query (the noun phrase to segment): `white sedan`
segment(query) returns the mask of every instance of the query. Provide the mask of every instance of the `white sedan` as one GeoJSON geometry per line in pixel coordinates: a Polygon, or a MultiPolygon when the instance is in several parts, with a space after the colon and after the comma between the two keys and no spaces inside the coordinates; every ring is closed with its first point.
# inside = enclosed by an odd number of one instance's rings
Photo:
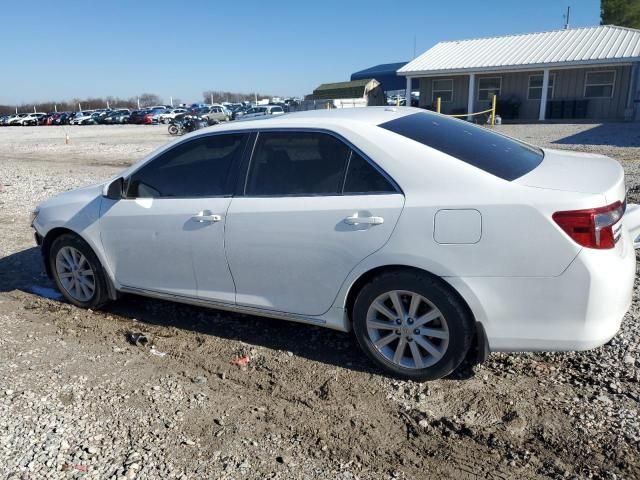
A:
{"type": "Polygon", "coordinates": [[[83,112],[77,112],[74,117],[70,122],[71,125],[84,125],[94,123],[96,119],[100,116],[100,113],[92,111],[85,111],[83,112]]]}
{"type": "Polygon", "coordinates": [[[168,123],[172,120],[178,115],[183,114],[187,112],[187,110],[182,108],[178,108],[176,109],[169,109],[163,113],[158,116],[158,121],[161,123],[168,123]]]}
{"type": "Polygon", "coordinates": [[[636,214],[626,215],[624,171],[616,161],[597,155],[541,149],[459,120],[413,108],[374,107],[355,109],[304,112],[248,122],[231,123],[193,132],[163,147],[108,182],[59,195],[36,208],[33,223],[48,272],[68,301],[80,307],[96,308],[124,292],[311,324],[346,331],[353,329],[364,352],[382,368],[402,378],[425,380],[449,375],[468,355],[481,360],[491,351],[555,351],[589,349],[604,344],[615,335],[631,301],[635,272],[633,240],[640,232],[636,214]]]}

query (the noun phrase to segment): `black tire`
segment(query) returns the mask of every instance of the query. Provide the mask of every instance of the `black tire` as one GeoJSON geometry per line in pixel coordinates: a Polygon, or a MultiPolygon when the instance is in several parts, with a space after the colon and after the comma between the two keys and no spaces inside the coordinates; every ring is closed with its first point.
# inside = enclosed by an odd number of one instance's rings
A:
{"type": "Polygon", "coordinates": [[[168,128],[168,133],[171,135],[178,135],[179,131],[178,127],[176,125],[172,124],[170,124],[168,128]]]}
{"type": "Polygon", "coordinates": [[[48,258],[51,273],[58,289],[63,295],[67,301],[81,308],[97,309],[109,301],[108,292],[104,270],[100,262],[95,254],[88,244],[79,236],[72,234],[63,234],[55,239],[52,243],[49,252],[48,258]],[[87,260],[93,272],[95,288],[92,296],[85,301],[81,301],[73,297],[63,286],[59,277],[56,266],[56,258],[60,250],[65,247],[71,247],[79,251],[87,260]]]}
{"type": "MultiPolygon", "coordinates": [[[[355,335],[361,347],[373,362],[394,376],[415,381],[435,380],[449,375],[461,364],[471,346],[475,331],[473,318],[466,305],[445,282],[436,277],[418,272],[404,271],[396,271],[382,274],[374,278],[362,288],[358,294],[351,313],[355,335]],[[367,323],[367,315],[370,307],[377,298],[391,291],[402,291],[415,293],[427,300],[442,313],[443,319],[436,322],[445,322],[448,330],[448,344],[441,343],[444,355],[432,365],[422,368],[405,367],[387,358],[376,347],[368,332],[367,323]]],[[[407,343],[406,351],[411,355],[410,345],[407,343]]],[[[389,343],[389,348],[393,349],[397,343],[389,343]]],[[[435,339],[436,343],[444,341],[435,339]]],[[[406,296],[402,301],[409,300],[406,296]]],[[[414,339],[407,337],[409,342],[414,339]]],[[[394,333],[400,331],[400,326],[394,333]]]]}

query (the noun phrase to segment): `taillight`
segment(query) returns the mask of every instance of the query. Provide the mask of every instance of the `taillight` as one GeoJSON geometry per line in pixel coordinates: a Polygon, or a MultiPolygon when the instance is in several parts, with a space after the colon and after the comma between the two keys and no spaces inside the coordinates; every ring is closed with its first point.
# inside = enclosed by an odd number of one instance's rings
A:
{"type": "Polygon", "coordinates": [[[614,247],[619,237],[619,231],[614,231],[614,225],[620,221],[625,211],[626,204],[619,201],[604,207],[589,209],[557,212],[553,214],[552,218],[575,242],[585,247],[597,249],[609,249],[614,247]]]}

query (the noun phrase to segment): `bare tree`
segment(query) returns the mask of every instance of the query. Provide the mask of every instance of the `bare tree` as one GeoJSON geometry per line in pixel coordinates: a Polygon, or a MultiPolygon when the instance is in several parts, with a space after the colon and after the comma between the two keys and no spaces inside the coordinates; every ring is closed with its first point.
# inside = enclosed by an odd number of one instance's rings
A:
{"type": "Polygon", "coordinates": [[[160,105],[162,100],[161,99],[158,95],[150,93],[144,93],[139,96],[140,102],[140,106],[142,107],[146,107],[156,105],[160,105]]]}

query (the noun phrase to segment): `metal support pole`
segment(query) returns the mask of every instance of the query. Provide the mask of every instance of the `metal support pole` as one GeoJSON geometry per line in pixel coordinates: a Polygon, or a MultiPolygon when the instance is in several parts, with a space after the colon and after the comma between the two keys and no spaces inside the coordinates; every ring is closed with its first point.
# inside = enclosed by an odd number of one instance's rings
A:
{"type": "Polygon", "coordinates": [[[471,73],[469,76],[468,100],[467,111],[468,114],[467,119],[468,121],[472,121],[473,116],[472,115],[474,108],[475,84],[475,74],[471,73]]]}
{"type": "Polygon", "coordinates": [[[491,126],[494,126],[495,124],[496,109],[496,105],[497,95],[494,94],[492,98],[492,103],[491,122],[491,126]]]}
{"type": "Polygon", "coordinates": [[[406,101],[406,106],[410,107],[411,105],[411,98],[412,78],[408,76],[406,78],[406,95],[405,93],[406,101]]]}
{"type": "Polygon", "coordinates": [[[541,97],[540,103],[539,118],[540,121],[544,121],[546,117],[546,113],[549,82],[549,69],[544,69],[543,74],[543,79],[541,97]]]}
{"type": "Polygon", "coordinates": [[[441,97],[437,97],[436,105],[436,109],[437,113],[441,113],[441,97]]]}

